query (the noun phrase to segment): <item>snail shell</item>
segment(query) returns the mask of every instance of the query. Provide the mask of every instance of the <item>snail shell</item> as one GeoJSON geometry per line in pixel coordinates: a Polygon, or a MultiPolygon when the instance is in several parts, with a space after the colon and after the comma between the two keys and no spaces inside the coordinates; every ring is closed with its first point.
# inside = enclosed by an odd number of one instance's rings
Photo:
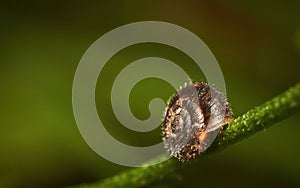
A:
{"type": "Polygon", "coordinates": [[[201,152],[205,151],[221,131],[223,126],[232,120],[232,113],[228,103],[223,95],[215,89],[207,84],[198,82],[188,84],[179,90],[171,99],[166,111],[166,113],[163,124],[163,138],[165,146],[171,155],[182,161],[186,161],[194,158],[200,155],[201,152]]]}

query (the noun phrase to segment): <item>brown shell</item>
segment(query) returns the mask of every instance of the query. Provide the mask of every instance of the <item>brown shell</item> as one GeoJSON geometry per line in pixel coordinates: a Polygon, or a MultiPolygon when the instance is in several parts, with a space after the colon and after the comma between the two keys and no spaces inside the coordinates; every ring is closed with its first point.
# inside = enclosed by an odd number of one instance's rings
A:
{"type": "Polygon", "coordinates": [[[228,103],[222,94],[212,87],[204,83],[195,82],[187,85],[178,91],[172,98],[167,108],[163,124],[163,139],[166,147],[172,156],[176,157],[182,161],[186,161],[194,158],[200,155],[200,153],[206,150],[219,133],[223,126],[232,120],[232,113],[228,103]]]}

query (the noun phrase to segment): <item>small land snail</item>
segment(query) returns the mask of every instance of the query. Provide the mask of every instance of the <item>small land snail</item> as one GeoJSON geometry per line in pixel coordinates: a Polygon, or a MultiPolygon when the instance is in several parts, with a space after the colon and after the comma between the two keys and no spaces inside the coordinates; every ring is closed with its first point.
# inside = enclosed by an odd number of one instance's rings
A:
{"type": "Polygon", "coordinates": [[[194,83],[187,84],[178,91],[176,93],[171,99],[167,107],[162,129],[164,143],[171,156],[175,157],[182,161],[187,161],[195,158],[205,151],[221,131],[224,125],[232,121],[232,111],[225,97],[217,90],[205,83],[193,82],[194,83]]]}

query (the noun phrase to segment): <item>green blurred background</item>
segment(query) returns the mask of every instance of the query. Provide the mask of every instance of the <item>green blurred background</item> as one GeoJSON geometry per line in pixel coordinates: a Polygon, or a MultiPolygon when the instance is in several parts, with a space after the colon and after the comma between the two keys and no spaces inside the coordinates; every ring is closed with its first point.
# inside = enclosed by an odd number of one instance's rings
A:
{"type": "MultiPolygon", "coordinates": [[[[206,1],[104,1],[100,2],[78,1],[1,1],[0,10],[0,21],[1,25],[0,36],[0,80],[1,84],[0,101],[0,187],[59,187],[96,181],[128,169],[105,160],[92,151],[84,141],[77,128],[72,111],[72,83],[74,74],[81,57],[90,45],[103,34],[119,26],[137,21],[154,20],[169,22],[185,27],[200,37],[208,46],[214,54],[222,68],[227,86],[227,95],[232,106],[235,117],[273,97],[299,81],[300,55],[300,1],[216,1],[212,2],[206,1]]],[[[212,156],[196,162],[179,173],[183,180],[175,185],[179,187],[195,186],[212,187],[300,187],[299,113],[269,129],[259,133],[242,142],[212,156]]],[[[200,70],[194,69],[188,57],[176,50],[166,46],[154,44],[134,45],[123,50],[112,58],[103,73],[103,79],[99,79],[96,91],[96,100],[99,111],[101,106],[108,106],[107,110],[101,118],[112,135],[121,141],[133,145],[150,145],[160,141],[159,129],[148,133],[134,133],[124,128],[109,110],[111,83],[124,64],[143,57],[156,56],[167,58],[183,66],[194,80],[205,80],[200,70]]],[[[155,97],[160,97],[166,100],[175,91],[169,84],[158,79],[146,79],[139,82],[132,91],[130,101],[132,112],[140,119],[145,119],[150,115],[147,107],[150,100],[155,97]],[[165,88],[157,91],[157,87],[165,88]]],[[[167,187],[173,183],[167,181],[157,183],[162,187],[167,187]]]]}

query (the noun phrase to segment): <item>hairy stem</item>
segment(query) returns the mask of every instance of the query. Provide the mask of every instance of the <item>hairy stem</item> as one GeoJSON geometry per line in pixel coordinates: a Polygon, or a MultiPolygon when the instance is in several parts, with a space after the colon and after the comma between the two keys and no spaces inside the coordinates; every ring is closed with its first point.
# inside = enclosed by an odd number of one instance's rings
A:
{"type": "MultiPolygon", "coordinates": [[[[258,106],[237,118],[226,126],[226,128],[218,138],[214,142],[207,151],[200,156],[197,160],[201,159],[204,156],[225,148],[230,145],[234,144],[276,123],[290,116],[295,113],[300,112],[300,82],[293,87],[279,95],[259,106],[258,106]]],[[[187,165],[173,158],[163,163],[152,166],[137,168],[132,169],[94,184],[80,185],[79,187],[91,188],[110,187],[138,187],[150,185],[155,183],[161,181],[174,171],[187,165]]]]}

